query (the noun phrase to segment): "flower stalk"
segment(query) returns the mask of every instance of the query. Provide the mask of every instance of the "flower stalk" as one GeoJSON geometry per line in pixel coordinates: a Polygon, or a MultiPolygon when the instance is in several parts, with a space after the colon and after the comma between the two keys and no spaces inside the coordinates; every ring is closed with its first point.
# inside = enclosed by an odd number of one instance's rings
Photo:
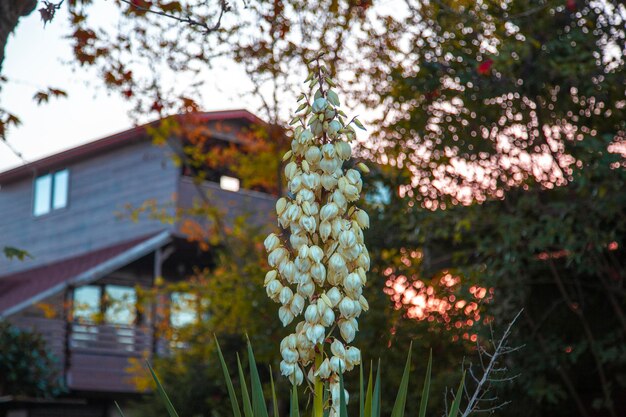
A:
{"type": "MultiPolygon", "coordinates": [[[[363,230],[369,227],[369,216],[355,204],[360,198],[363,184],[360,171],[349,166],[352,153],[351,143],[356,138],[354,126],[362,128],[361,124],[355,117],[349,121],[340,107],[339,96],[331,89],[334,85],[325,67],[320,61],[321,56],[314,61],[315,68],[306,79],[310,90],[315,90],[312,95],[302,94],[299,99],[300,105],[291,123],[294,128],[291,149],[283,157],[288,194],[276,202],[278,223],[282,230],[280,234],[271,233],[264,241],[271,270],[266,274],[265,286],[268,297],[281,304],[278,317],[286,327],[297,317],[304,316],[295,326],[295,332],[285,337],[281,343],[281,372],[295,385],[300,385],[306,377],[314,386],[314,417],[323,417],[325,407],[330,407],[330,417],[339,416],[340,388],[340,374],[351,369],[361,361],[361,354],[358,348],[346,345],[353,341],[358,330],[358,317],[370,307],[362,294],[370,264],[370,258],[363,239],[363,230]],[[324,386],[328,382],[330,403],[323,403],[324,386]]],[[[367,167],[362,163],[357,166],[363,172],[367,172],[367,167]]]]}

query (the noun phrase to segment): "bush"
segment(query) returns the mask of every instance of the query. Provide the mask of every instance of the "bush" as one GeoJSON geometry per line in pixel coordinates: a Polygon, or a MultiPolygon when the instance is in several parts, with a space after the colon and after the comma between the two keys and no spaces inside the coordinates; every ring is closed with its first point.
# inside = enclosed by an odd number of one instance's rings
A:
{"type": "Polygon", "coordinates": [[[0,396],[9,395],[16,396],[49,397],[58,395],[64,391],[64,385],[58,374],[58,362],[47,349],[45,341],[42,336],[36,333],[19,329],[6,322],[0,322],[0,396]]]}

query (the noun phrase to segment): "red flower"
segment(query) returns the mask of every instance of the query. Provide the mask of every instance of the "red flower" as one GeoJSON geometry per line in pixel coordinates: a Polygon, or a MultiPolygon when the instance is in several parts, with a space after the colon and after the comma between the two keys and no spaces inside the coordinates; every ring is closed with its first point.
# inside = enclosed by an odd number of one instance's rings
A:
{"type": "Polygon", "coordinates": [[[566,6],[567,10],[571,12],[575,12],[577,9],[577,7],[576,0],[567,0],[566,2],[566,6]]]}
{"type": "Polygon", "coordinates": [[[489,75],[494,61],[492,59],[488,59],[478,65],[477,70],[477,72],[481,75],[489,75]]]}

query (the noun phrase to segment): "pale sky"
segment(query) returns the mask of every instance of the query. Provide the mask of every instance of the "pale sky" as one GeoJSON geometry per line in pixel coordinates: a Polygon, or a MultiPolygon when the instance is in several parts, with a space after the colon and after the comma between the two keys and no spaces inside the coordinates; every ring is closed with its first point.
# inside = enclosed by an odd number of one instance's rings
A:
{"type": "MultiPolygon", "coordinates": [[[[21,19],[15,32],[10,36],[6,50],[3,73],[9,80],[0,94],[0,107],[18,116],[22,122],[21,126],[9,130],[7,137],[10,144],[29,162],[40,158],[132,127],[133,123],[127,114],[130,106],[116,94],[109,94],[103,87],[93,68],[77,69],[72,65],[64,64],[72,59],[70,42],[63,38],[69,31],[66,7],[62,7],[53,21],[44,28],[38,12],[33,12],[30,16],[21,19]],[[32,98],[36,92],[52,86],[68,92],[68,98],[51,99],[47,104],[37,105],[32,98]]],[[[242,100],[237,92],[247,81],[243,72],[232,69],[216,68],[207,87],[211,102],[203,103],[205,110],[216,110],[242,108],[253,110],[257,107],[252,101],[242,100]]],[[[0,143],[0,172],[23,163],[4,143],[0,143]]],[[[115,20],[116,9],[112,2],[102,2],[90,9],[92,16],[98,16],[98,20],[115,20]]]]}

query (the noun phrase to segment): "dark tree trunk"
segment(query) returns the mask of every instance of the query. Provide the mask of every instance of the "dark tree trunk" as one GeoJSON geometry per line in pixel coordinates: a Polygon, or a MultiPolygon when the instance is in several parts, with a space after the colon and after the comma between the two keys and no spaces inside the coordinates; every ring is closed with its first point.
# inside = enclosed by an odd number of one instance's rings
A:
{"type": "Polygon", "coordinates": [[[0,75],[2,72],[2,67],[5,55],[5,49],[9,36],[13,31],[17,25],[20,17],[29,15],[35,8],[37,4],[37,0],[0,0],[0,75]]]}

